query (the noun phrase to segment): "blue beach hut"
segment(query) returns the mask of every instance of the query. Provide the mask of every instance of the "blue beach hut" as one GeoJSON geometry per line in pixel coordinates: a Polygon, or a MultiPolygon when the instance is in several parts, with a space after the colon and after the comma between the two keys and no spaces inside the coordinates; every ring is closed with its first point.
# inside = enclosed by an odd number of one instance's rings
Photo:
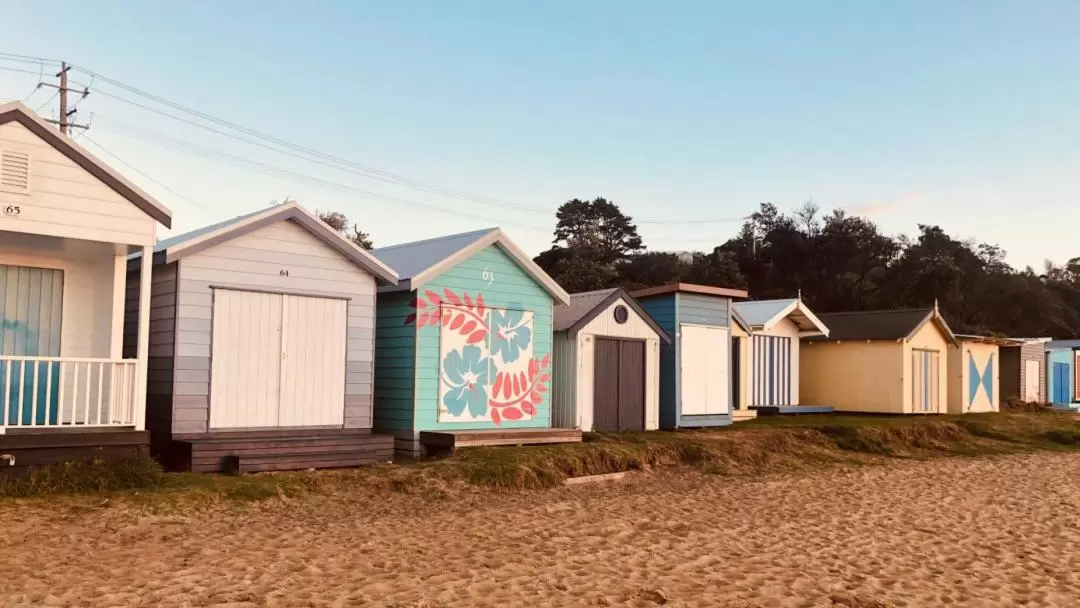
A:
{"type": "Polygon", "coordinates": [[[580,441],[580,431],[552,428],[550,400],[553,306],[569,303],[569,295],[498,228],[494,228],[375,249],[371,253],[401,276],[398,285],[382,287],[377,295],[375,341],[374,419],[376,428],[394,434],[398,453],[416,455],[464,446],[580,441]]]}

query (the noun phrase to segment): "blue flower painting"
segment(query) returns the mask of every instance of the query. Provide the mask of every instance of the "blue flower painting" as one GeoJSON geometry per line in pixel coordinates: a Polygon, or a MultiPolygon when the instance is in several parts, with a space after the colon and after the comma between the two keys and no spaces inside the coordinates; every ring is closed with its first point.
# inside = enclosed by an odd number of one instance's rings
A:
{"type": "Polygon", "coordinates": [[[492,355],[501,355],[504,362],[511,363],[517,360],[523,351],[529,348],[533,336],[529,321],[526,317],[524,311],[518,310],[506,310],[492,309],[491,314],[491,337],[490,348],[492,355]]]}
{"type": "Polygon", "coordinates": [[[449,351],[443,359],[444,382],[450,387],[443,396],[443,404],[451,415],[458,417],[467,409],[472,417],[481,417],[487,413],[488,403],[488,367],[489,359],[485,357],[480,347],[472,345],[449,351]]]}

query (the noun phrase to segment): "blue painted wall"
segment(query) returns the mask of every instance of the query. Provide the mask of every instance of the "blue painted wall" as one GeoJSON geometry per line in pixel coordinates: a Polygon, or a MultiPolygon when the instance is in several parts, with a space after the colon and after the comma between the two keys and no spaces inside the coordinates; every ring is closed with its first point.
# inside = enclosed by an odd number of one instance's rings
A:
{"type": "Polygon", "coordinates": [[[1071,403],[1075,398],[1073,383],[1074,375],[1074,355],[1072,349],[1056,349],[1047,351],[1047,394],[1051,403],[1071,403]]]}
{"type": "Polygon", "coordinates": [[[412,431],[414,424],[415,349],[417,328],[411,323],[405,323],[414,310],[411,303],[416,296],[411,292],[391,292],[377,294],[375,331],[374,384],[373,390],[374,410],[374,429],[381,431],[412,431]]]}
{"type": "MultiPolygon", "coordinates": [[[[477,253],[467,260],[448,270],[417,289],[412,296],[423,295],[427,289],[441,295],[447,288],[457,294],[482,295],[488,307],[533,311],[533,357],[538,360],[550,355],[552,348],[552,320],[553,300],[550,294],[514,261],[497,246],[493,245],[477,253]]],[[[498,425],[490,421],[442,423],[438,420],[440,353],[439,343],[440,329],[438,325],[426,325],[417,330],[413,429],[417,431],[455,429],[524,428],[546,428],[551,426],[550,389],[541,393],[542,401],[536,405],[536,414],[529,420],[504,420],[498,425]]]]}
{"type": "Polygon", "coordinates": [[[660,351],[660,392],[659,403],[661,428],[676,428],[677,424],[678,399],[677,394],[678,375],[676,371],[677,309],[677,294],[671,293],[638,300],[640,304],[653,318],[673,339],[671,345],[661,342],[660,351]]]}
{"type": "MultiPolygon", "coordinates": [[[[681,335],[677,328],[684,323],[722,327],[731,327],[731,300],[727,298],[686,293],[672,293],[638,299],[640,303],[674,339],[671,346],[661,345],[660,374],[660,423],[662,428],[729,426],[733,420],[732,414],[716,415],[700,415],[682,416],[681,411],[680,345],[681,335]]],[[[730,359],[722,363],[728,368],[729,404],[733,409],[735,405],[731,387],[730,359]]]]}

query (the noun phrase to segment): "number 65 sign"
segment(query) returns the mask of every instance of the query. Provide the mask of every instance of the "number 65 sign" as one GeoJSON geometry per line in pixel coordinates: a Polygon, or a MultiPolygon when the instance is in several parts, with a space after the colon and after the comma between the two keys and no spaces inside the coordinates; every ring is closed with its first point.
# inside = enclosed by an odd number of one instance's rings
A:
{"type": "Polygon", "coordinates": [[[21,207],[17,205],[3,205],[3,212],[5,216],[13,217],[17,217],[21,215],[21,207]]]}

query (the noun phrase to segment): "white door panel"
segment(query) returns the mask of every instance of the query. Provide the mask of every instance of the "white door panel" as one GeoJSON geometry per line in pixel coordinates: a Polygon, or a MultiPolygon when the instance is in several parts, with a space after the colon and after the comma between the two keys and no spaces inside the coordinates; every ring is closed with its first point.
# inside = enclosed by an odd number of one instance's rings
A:
{"type": "Polygon", "coordinates": [[[214,290],[210,422],[210,428],[270,427],[278,425],[278,394],[280,383],[281,295],[227,290],[214,290]]]}
{"type": "Polygon", "coordinates": [[[730,410],[730,401],[728,377],[728,353],[730,346],[729,333],[726,328],[689,325],[680,325],[681,361],[682,372],[680,390],[682,415],[714,415],[727,414],[730,410]]]}
{"type": "Polygon", "coordinates": [[[285,296],[283,303],[282,368],[280,416],[279,426],[314,426],[341,425],[344,421],[344,406],[346,343],[346,320],[347,302],[342,300],[294,296],[285,296]]]}

